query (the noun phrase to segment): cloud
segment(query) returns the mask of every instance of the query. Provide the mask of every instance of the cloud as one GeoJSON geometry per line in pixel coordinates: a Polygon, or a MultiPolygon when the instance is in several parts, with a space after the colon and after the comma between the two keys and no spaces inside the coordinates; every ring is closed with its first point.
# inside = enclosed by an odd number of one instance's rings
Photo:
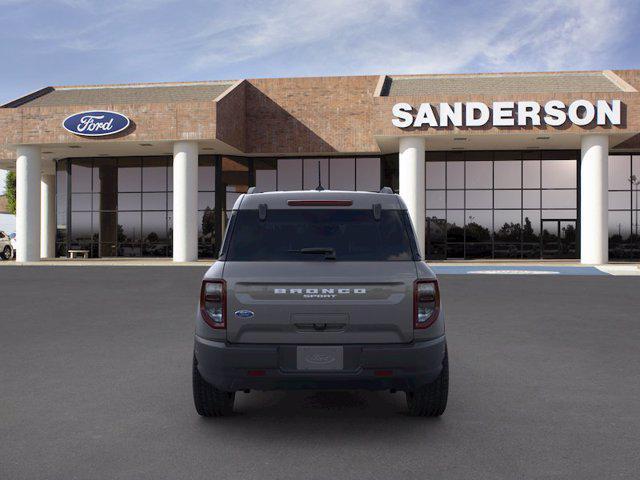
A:
{"type": "Polygon", "coordinates": [[[528,0],[524,3],[505,0],[462,1],[410,0],[233,0],[113,0],[105,3],[86,0],[54,0],[48,1],[0,0],[0,19],[5,24],[29,25],[29,29],[10,29],[0,32],[0,61],[8,73],[0,79],[0,86],[8,99],[50,83],[64,84],[245,78],[267,76],[338,75],[394,73],[455,73],[459,72],[593,69],[637,66],[637,58],[627,58],[635,53],[638,36],[635,32],[640,4],[618,0],[528,0]]]}

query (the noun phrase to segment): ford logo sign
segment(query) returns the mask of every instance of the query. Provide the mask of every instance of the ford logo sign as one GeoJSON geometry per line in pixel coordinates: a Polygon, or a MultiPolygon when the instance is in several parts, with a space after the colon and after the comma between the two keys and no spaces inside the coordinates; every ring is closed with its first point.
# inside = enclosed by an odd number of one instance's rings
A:
{"type": "Polygon", "coordinates": [[[249,310],[239,310],[235,312],[235,316],[241,318],[250,318],[254,316],[254,312],[253,312],[249,310]]]}
{"type": "Polygon", "coordinates": [[[89,137],[112,135],[126,130],[130,124],[130,120],[125,116],[119,113],[110,111],[86,111],[71,115],[63,121],[63,128],[72,133],[77,135],[89,137]]]}

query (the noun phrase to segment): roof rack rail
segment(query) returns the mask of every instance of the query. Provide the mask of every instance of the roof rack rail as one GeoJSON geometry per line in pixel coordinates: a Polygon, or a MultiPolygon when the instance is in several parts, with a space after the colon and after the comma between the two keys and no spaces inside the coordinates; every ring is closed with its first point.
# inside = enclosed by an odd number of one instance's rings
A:
{"type": "Polygon", "coordinates": [[[389,194],[393,194],[394,193],[392,189],[390,187],[386,186],[380,189],[379,193],[389,194]]]}

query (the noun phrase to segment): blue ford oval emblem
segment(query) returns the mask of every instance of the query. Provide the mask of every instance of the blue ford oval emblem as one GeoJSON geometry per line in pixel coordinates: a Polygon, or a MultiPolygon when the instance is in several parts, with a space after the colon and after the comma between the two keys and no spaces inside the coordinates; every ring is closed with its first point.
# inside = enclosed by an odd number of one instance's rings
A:
{"type": "Polygon", "coordinates": [[[123,131],[129,127],[130,121],[127,117],[119,113],[110,111],[86,111],[71,115],[63,121],[63,127],[68,131],[77,135],[90,137],[112,135],[123,131]]]}
{"type": "Polygon", "coordinates": [[[239,310],[235,312],[235,316],[242,318],[250,318],[254,316],[254,312],[249,310],[239,310]]]}

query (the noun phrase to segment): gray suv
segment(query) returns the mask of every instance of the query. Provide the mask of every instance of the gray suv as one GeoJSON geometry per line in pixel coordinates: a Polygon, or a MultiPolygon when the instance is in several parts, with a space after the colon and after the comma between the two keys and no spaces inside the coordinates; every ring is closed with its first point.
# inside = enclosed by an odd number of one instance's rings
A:
{"type": "Polygon", "coordinates": [[[219,258],[204,275],[196,321],[193,367],[193,394],[197,412],[204,416],[219,416],[231,413],[236,391],[288,389],[355,389],[405,391],[410,414],[416,416],[439,416],[445,411],[448,393],[448,361],[443,312],[437,278],[420,256],[407,209],[401,198],[386,187],[380,193],[329,191],[311,191],[248,193],[238,198],[231,214],[219,258]]]}

